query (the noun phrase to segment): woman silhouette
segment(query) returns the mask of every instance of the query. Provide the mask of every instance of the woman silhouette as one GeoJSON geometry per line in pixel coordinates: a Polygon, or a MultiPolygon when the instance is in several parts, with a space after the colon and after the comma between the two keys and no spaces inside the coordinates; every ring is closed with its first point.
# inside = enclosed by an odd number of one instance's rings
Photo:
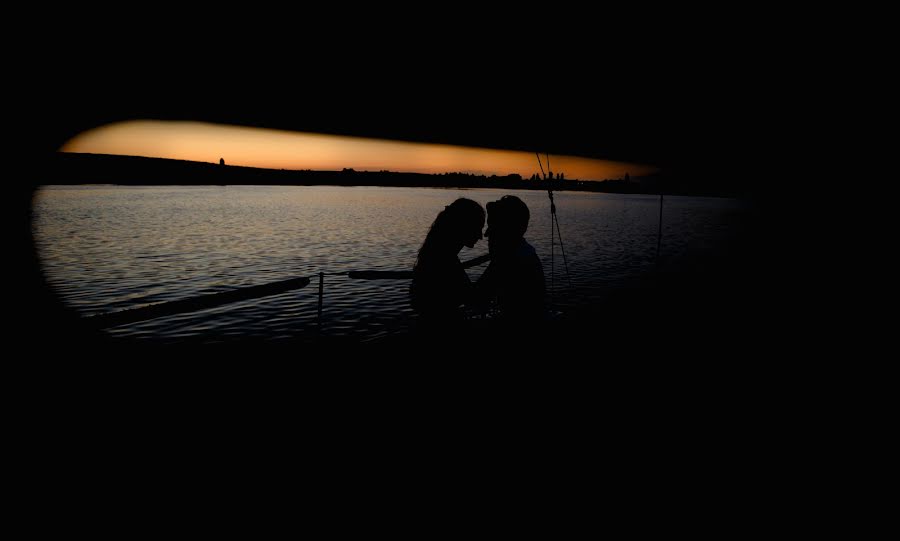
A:
{"type": "Polygon", "coordinates": [[[481,239],[485,220],[485,211],[479,203],[467,198],[459,198],[440,212],[434,221],[419,251],[414,268],[414,275],[410,290],[412,305],[420,317],[420,322],[426,326],[438,325],[442,328],[462,321],[460,306],[468,301],[472,292],[472,284],[457,255],[464,246],[471,248],[481,239]]]}

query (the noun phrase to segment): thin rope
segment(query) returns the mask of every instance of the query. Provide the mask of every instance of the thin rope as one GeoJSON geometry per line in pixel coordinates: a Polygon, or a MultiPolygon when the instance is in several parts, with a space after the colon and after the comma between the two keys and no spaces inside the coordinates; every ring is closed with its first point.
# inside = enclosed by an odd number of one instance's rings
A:
{"type": "Polygon", "coordinates": [[[550,237],[551,241],[551,276],[550,301],[550,306],[552,309],[553,303],[553,294],[555,287],[555,250],[554,233],[553,231],[555,219],[555,205],[553,201],[553,197],[552,190],[548,190],[551,203],[551,233],[550,237]]]}
{"type": "Polygon", "coordinates": [[[560,228],[558,222],[558,218],[554,213],[554,218],[556,222],[556,229],[558,234],[566,271],[567,278],[569,285],[570,289],[574,290],[574,287],[572,285],[571,278],[568,267],[567,262],[567,258],[565,252],[563,240],[562,240],[560,228]]]}

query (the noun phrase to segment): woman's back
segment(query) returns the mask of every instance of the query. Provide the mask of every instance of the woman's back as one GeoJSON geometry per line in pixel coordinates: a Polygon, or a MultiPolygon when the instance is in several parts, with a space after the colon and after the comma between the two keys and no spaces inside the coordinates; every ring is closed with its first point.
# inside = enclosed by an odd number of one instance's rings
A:
{"type": "Polygon", "coordinates": [[[484,210],[478,202],[465,198],[459,198],[441,211],[433,222],[419,251],[414,270],[414,276],[410,291],[412,307],[422,318],[441,321],[461,319],[460,306],[466,302],[471,294],[472,284],[457,256],[463,246],[472,247],[481,239],[485,216],[484,210]]]}
{"type": "Polygon", "coordinates": [[[454,319],[460,317],[460,306],[467,301],[471,291],[472,283],[456,255],[448,253],[441,254],[429,254],[420,258],[414,270],[414,276],[410,290],[412,306],[415,311],[425,317],[440,319],[454,319]]]}

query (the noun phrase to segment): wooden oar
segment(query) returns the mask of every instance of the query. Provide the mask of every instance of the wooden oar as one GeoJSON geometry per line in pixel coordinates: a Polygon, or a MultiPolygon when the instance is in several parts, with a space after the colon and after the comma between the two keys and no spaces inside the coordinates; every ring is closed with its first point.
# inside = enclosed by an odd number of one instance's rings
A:
{"type": "Polygon", "coordinates": [[[370,280],[377,279],[411,279],[414,275],[413,271],[349,271],[348,274],[349,278],[370,280]]]}
{"type": "MultiPolygon", "coordinates": [[[[376,279],[412,279],[414,275],[413,271],[409,270],[403,271],[381,271],[374,270],[370,271],[351,271],[347,273],[350,278],[371,280],[376,279]]],[[[486,254],[462,263],[463,268],[467,268],[479,265],[490,260],[490,255],[486,254]]]]}
{"type": "Polygon", "coordinates": [[[262,285],[250,286],[228,291],[204,295],[193,298],[168,302],[137,308],[102,314],[83,319],[87,324],[95,328],[100,329],[142,321],[176,314],[210,308],[230,303],[277,294],[287,291],[304,287],[310,283],[310,277],[301,277],[262,285]]]}
{"type": "Polygon", "coordinates": [[[491,257],[489,253],[475,258],[462,263],[463,268],[467,268],[479,265],[484,263],[490,261],[491,257]]]}

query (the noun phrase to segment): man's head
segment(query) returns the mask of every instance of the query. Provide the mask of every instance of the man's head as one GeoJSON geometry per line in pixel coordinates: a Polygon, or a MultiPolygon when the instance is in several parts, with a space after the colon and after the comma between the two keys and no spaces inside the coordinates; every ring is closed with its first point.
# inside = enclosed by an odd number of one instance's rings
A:
{"type": "Polygon", "coordinates": [[[517,196],[507,195],[495,201],[486,204],[488,215],[487,223],[488,227],[485,235],[489,240],[489,247],[495,248],[501,245],[508,245],[522,238],[527,229],[530,216],[527,206],[517,196]]]}

